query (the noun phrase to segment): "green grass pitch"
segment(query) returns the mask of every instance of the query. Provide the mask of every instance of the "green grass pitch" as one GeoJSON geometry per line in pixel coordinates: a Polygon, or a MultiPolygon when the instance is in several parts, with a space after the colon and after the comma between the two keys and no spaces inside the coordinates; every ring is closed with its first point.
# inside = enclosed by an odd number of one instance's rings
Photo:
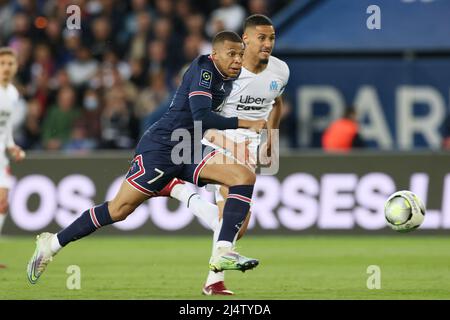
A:
{"type": "MultiPolygon", "coordinates": [[[[260,264],[256,269],[244,273],[233,271],[226,272],[226,285],[237,294],[229,299],[450,299],[450,237],[434,236],[396,235],[390,236],[257,236],[249,235],[238,243],[238,250],[243,254],[260,259],[260,264]],[[378,265],[381,271],[381,289],[367,289],[367,281],[371,274],[366,273],[369,265],[378,265]]],[[[0,270],[0,299],[225,299],[221,297],[205,297],[201,295],[201,288],[206,277],[210,248],[210,238],[169,236],[161,237],[93,236],[69,245],[58,254],[36,285],[29,284],[26,278],[26,264],[34,249],[34,239],[30,237],[7,237],[0,240],[0,263],[8,266],[0,270]],[[81,290],[67,290],[66,283],[69,276],[66,272],[69,265],[78,265],[81,271],[81,290]]]]}

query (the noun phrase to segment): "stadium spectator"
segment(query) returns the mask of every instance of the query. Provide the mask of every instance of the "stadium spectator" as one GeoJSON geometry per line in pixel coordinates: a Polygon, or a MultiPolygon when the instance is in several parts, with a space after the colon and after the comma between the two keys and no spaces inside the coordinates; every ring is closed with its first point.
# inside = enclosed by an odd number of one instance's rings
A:
{"type": "Polygon", "coordinates": [[[220,0],[220,7],[216,9],[211,13],[210,18],[207,24],[206,28],[207,32],[210,37],[216,33],[224,29],[231,30],[236,32],[240,31],[244,19],[246,14],[245,8],[243,7],[234,0],[220,0]]]}
{"type": "Polygon", "coordinates": [[[42,132],[43,145],[48,150],[59,150],[69,140],[75,120],[79,117],[80,113],[75,104],[75,91],[70,87],[62,87],[58,93],[57,104],[50,109],[43,123],[42,132]]]}
{"type": "Polygon", "coordinates": [[[84,92],[82,107],[83,106],[80,119],[77,122],[77,124],[81,123],[86,125],[86,134],[89,139],[94,139],[99,142],[101,130],[100,118],[102,111],[102,104],[101,97],[98,92],[92,89],[89,89],[84,92]]]}
{"type": "Polygon", "coordinates": [[[28,103],[26,118],[20,131],[17,141],[17,143],[25,149],[41,149],[41,106],[40,102],[36,99],[31,99],[28,103]]]}
{"type": "Polygon", "coordinates": [[[364,143],[361,138],[358,132],[359,130],[357,119],[356,111],[352,106],[346,109],[343,117],[331,123],[329,127],[325,131],[322,137],[322,146],[325,151],[336,152],[345,152],[349,151],[354,148],[360,148],[364,146],[364,143]]]}
{"type": "MultiPolygon", "coordinates": [[[[29,138],[23,138],[25,148],[47,148],[48,140],[37,143],[35,139],[47,137],[49,131],[38,133],[36,126],[48,122],[50,106],[56,105],[61,88],[72,86],[80,102],[94,91],[101,106],[93,112],[102,113],[106,95],[113,86],[126,91],[126,105],[131,106],[138,95],[138,90],[151,90],[147,79],[160,78],[161,73],[165,75],[164,86],[169,93],[173,88],[173,82],[184,63],[193,59],[195,55],[211,52],[211,38],[207,32],[206,22],[217,31],[227,28],[239,31],[246,11],[263,10],[266,6],[272,8],[282,2],[273,0],[253,1],[218,0],[211,2],[195,0],[134,0],[130,1],[100,0],[78,1],[74,3],[81,8],[81,30],[71,30],[66,27],[68,1],[0,0],[0,44],[12,47],[18,54],[19,69],[15,81],[29,105],[27,118],[29,138]],[[38,22],[35,18],[45,17],[38,22]]],[[[147,102],[166,108],[165,91],[156,100],[147,102]]],[[[151,114],[138,112],[139,116],[138,122],[143,123],[151,114]]],[[[69,137],[72,130],[71,123],[65,131],[69,137]]],[[[104,147],[98,140],[97,147],[104,147]]],[[[99,115],[91,116],[99,121],[99,115]]],[[[89,137],[91,126],[87,126],[89,137]]],[[[156,106],[148,109],[156,110],[156,106]]]]}
{"type": "Polygon", "coordinates": [[[254,14],[258,14],[269,15],[270,10],[269,9],[269,5],[267,1],[268,0],[249,0],[248,5],[249,14],[251,15],[254,14]]]}
{"type": "Polygon", "coordinates": [[[95,149],[96,145],[96,140],[89,138],[88,133],[88,128],[86,124],[80,121],[77,121],[74,126],[72,130],[70,138],[64,146],[63,145],[63,150],[69,153],[84,153],[89,151],[95,149]]]}
{"type": "Polygon", "coordinates": [[[107,149],[131,149],[135,143],[135,137],[133,133],[133,127],[136,128],[135,121],[128,105],[127,105],[125,93],[120,87],[113,87],[106,93],[105,106],[101,116],[101,147],[107,149]]]}
{"type": "Polygon", "coordinates": [[[134,106],[134,113],[137,117],[141,119],[153,112],[156,108],[158,106],[169,98],[169,90],[166,84],[165,77],[165,73],[162,71],[158,73],[152,73],[149,78],[149,83],[148,87],[141,91],[134,106]]]}
{"type": "Polygon", "coordinates": [[[98,69],[98,62],[92,58],[91,53],[89,48],[83,46],[78,48],[76,52],[76,59],[68,63],[66,69],[70,79],[71,83],[76,86],[87,84],[88,80],[93,77],[96,73],[98,69]]]}
{"type": "Polygon", "coordinates": [[[149,12],[141,12],[136,15],[136,31],[132,35],[130,41],[128,45],[129,51],[129,58],[134,59],[144,59],[146,52],[146,47],[148,40],[150,37],[151,29],[151,25],[152,21],[149,12]]]}
{"type": "Polygon", "coordinates": [[[92,34],[93,38],[88,45],[91,53],[96,60],[101,60],[102,56],[109,50],[113,49],[115,44],[113,40],[112,33],[112,28],[110,24],[110,20],[109,20],[104,16],[96,18],[93,22],[92,27],[92,34]]]}
{"type": "Polygon", "coordinates": [[[187,32],[185,32],[189,35],[194,34],[198,34],[205,35],[205,30],[204,32],[205,24],[205,17],[199,12],[189,15],[185,21],[185,28],[187,32]]]}

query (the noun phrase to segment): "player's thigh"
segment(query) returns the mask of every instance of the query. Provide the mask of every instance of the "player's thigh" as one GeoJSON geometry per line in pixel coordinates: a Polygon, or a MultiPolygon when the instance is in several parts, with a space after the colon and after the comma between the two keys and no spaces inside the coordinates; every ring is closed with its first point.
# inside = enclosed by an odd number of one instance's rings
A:
{"type": "Polygon", "coordinates": [[[254,184],[256,179],[255,175],[249,168],[244,165],[237,163],[222,153],[218,152],[207,162],[200,168],[199,177],[203,182],[209,182],[218,183],[227,186],[254,184]]]}
{"type": "Polygon", "coordinates": [[[175,177],[176,167],[170,165],[170,161],[164,158],[164,154],[154,153],[139,154],[134,157],[129,170],[124,181],[121,186],[117,194],[109,204],[110,213],[115,221],[124,219],[130,214],[143,202],[151,197],[157,196],[159,191],[161,190],[175,177]]]}
{"type": "Polygon", "coordinates": [[[153,151],[151,152],[146,152],[142,154],[138,154],[134,157],[129,170],[126,176],[126,180],[132,188],[150,197],[156,196],[172,179],[179,176],[182,166],[173,164],[171,160],[171,156],[170,152],[157,152],[153,151]]]}
{"type": "Polygon", "coordinates": [[[125,180],[124,180],[121,185],[118,192],[112,200],[108,202],[108,208],[111,216],[114,221],[120,221],[125,219],[129,215],[140,205],[146,200],[151,197],[137,190],[133,187],[125,180]]]}

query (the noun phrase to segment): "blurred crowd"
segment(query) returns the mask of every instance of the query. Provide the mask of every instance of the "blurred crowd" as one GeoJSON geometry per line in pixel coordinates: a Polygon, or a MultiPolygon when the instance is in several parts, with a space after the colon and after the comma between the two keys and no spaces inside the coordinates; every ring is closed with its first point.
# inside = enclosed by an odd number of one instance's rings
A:
{"type": "Polygon", "coordinates": [[[129,1],[109,0],[14,0],[0,0],[0,46],[10,46],[18,52],[19,68],[15,83],[24,99],[14,117],[15,142],[26,149],[78,151],[87,151],[95,149],[133,149],[144,129],[157,120],[166,109],[179,82],[183,68],[199,55],[210,52],[212,35],[224,29],[230,29],[240,33],[243,20],[247,15],[258,13],[272,16],[290,1],[260,0],[237,1],[233,0],[199,1],[189,0],[133,0],[129,1]],[[69,5],[77,5],[81,10],[81,29],[68,29],[66,23],[70,15],[66,11],[69,5]]]}

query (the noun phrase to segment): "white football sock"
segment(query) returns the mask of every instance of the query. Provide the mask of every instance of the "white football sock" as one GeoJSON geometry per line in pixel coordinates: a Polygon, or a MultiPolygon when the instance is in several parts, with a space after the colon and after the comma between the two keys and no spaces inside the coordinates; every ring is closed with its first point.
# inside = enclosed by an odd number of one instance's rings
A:
{"type": "Polygon", "coordinates": [[[215,272],[210,270],[208,274],[208,275],[205,286],[206,287],[212,284],[222,281],[224,281],[225,276],[224,275],[224,271],[215,273],[215,272]]]}
{"type": "Polygon", "coordinates": [[[1,236],[2,228],[3,228],[4,222],[6,218],[6,214],[2,213],[0,213],[0,234],[1,236]]]}
{"type": "Polygon", "coordinates": [[[51,250],[54,254],[58,253],[58,252],[62,247],[59,242],[58,237],[57,239],[57,234],[55,234],[52,236],[50,248],[51,250]]]}
{"type": "Polygon", "coordinates": [[[210,229],[215,230],[218,224],[218,220],[219,210],[217,206],[209,202],[202,199],[199,195],[183,184],[179,184],[174,186],[172,190],[170,196],[186,204],[189,209],[198,217],[204,221],[210,229]]]}
{"type": "MultiPolygon", "coordinates": [[[[208,275],[205,286],[208,286],[212,284],[220,281],[224,281],[225,275],[226,274],[222,271],[223,272],[218,272],[216,273],[210,270],[208,274],[208,275]]],[[[221,221],[216,228],[214,230],[213,240],[212,251],[212,256],[214,256],[215,255],[216,243],[218,239],[220,232],[222,224],[221,221]]]]}

